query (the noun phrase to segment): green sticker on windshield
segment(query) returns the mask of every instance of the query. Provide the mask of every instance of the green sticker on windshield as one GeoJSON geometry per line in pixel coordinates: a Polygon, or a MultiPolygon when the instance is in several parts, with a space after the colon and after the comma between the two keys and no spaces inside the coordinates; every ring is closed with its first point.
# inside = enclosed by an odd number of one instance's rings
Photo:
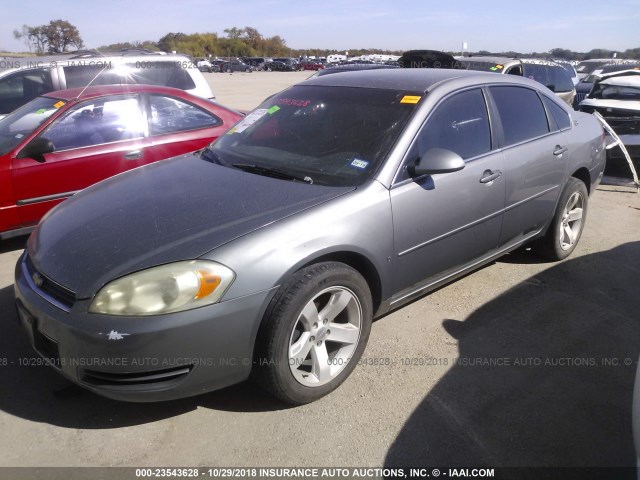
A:
{"type": "Polygon", "coordinates": [[[268,108],[268,113],[271,114],[272,114],[280,110],[280,107],[278,106],[274,106],[269,109],[268,108]]]}
{"type": "Polygon", "coordinates": [[[38,110],[34,113],[38,114],[42,114],[46,112],[47,110],[44,108],[38,110]]]}

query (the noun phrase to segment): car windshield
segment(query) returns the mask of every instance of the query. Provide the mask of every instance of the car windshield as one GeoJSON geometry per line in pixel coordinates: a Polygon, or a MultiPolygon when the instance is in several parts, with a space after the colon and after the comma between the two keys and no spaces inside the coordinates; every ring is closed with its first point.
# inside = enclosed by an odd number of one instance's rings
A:
{"type": "Polygon", "coordinates": [[[640,100],[640,87],[636,87],[615,85],[608,85],[603,83],[596,85],[590,95],[590,98],[613,100],[632,100],[636,101],[640,100]]]}
{"type": "Polygon", "coordinates": [[[577,73],[591,73],[597,68],[610,62],[607,61],[594,61],[589,60],[580,62],[576,68],[577,73]]]}
{"type": "Polygon", "coordinates": [[[381,89],[342,87],[304,86],[298,85],[271,97],[202,153],[205,160],[250,171],[256,173],[329,186],[358,186],[371,176],[383,162],[421,99],[421,93],[381,89]]]}
{"type": "Polygon", "coordinates": [[[28,136],[44,122],[49,117],[66,103],[60,99],[45,97],[38,97],[0,120],[0,155],[4,155],[19,144],[24,138],[28,136]]]}
{"type": "Polygon", "coordinates": [[[504,65],[502,64],[491,61],[480,61],[464,59],[459,61],[469,70],[491,72],[498,73],[502,73],[504,70],[504,65]]]}

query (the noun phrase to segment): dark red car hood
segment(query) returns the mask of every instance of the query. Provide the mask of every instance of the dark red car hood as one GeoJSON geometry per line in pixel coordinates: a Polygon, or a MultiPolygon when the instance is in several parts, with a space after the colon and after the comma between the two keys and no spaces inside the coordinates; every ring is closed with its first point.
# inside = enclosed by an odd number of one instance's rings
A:
{"type": "Polygon", "coordinates": [[[28,243],[28,252],[35,267],[54,281],[76,292],[76,298],[88,298],[109,281],[132,272],[160,264],[196,258],[221,245],[266,225],[353,190],[353,187],[328,187],[275,179],[209,163],[190,154],[140,168],[101,182],[77,194],[49,212],[34,232],[28,243]]]}

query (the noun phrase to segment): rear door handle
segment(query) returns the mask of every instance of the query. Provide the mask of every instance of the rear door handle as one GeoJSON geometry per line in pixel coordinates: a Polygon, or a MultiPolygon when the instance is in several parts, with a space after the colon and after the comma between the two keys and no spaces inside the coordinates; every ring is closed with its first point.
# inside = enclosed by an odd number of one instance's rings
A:
{"type": "Polygon", "coordinates": [[[141,159],[142,157],[142,150],[135,150],[125,153],[124,158],[127,160],[132,160],[141,159]]]}
{"type": "Polygon", "coordinates": [[[568,150],[569,149],[565,146],[556,145],[556,146],[553,152],[553,155],[558,156],[560,156],[568,150]]]}
{"type": "Polygon", "coordinates": [[[502,175],[502,172],[498,170],[494,171],[489,170],[485,170],[483,174],[483,176],[479,181],[484,184],[489,184],[502,175]]]}

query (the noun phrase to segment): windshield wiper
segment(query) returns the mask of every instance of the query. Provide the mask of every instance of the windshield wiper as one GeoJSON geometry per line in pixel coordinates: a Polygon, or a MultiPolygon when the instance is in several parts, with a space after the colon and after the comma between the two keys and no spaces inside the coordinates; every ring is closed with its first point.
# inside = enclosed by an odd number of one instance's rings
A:
{"type": "Polygon", "coordinates": [[[277,168],[267,167],[251,164],[242,164],[236,163],[231,166],[248,172],[280,179],[303,182],[313,184],[313,179],[308,176],[298,176],[277,168]]]}
{"type": "MultiPolygon", "coordinates": [[[[201,150],[200,158],[201,158],[209,162],[217,164],[226,166],[227,164],[222,161],[219,155],[212,150],[208,145],[204,150],[201,150]]],[[[193,152],[196,154],[198,152],[193,152]]]]}

